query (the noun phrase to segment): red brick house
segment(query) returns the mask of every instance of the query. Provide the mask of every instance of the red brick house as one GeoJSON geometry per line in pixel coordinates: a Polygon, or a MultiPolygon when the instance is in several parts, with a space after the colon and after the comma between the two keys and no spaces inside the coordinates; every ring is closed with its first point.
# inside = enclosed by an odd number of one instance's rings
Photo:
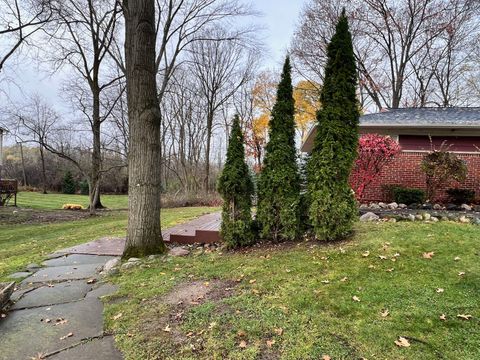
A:
{"type": "MultiPolygon", "coordinates": [[[[389,136],[398,141],[402,149],[401,154],[383,170],[379,177],[365,189],[364,201],[389,201],[385,185],[401,185],[407,187],[425,189],[425,177],[420,167],[421,160],[425,153],[431,150],[432,143],[437,149],[444,141],[449,147],[449,151],[454,152],[467,163],[468,175],[466,180],[463,184],[453,183],[447,187],[456,187],[472,189],[480,196],[480,108],[406,108],[404,109],[394,109],[379,113],[365,115],[360,118],[360,133],[375,133],[389,136]]],[[[313,127],[307,137],[302,147],[302,152],[311,152],[313,143],[317,128],[313,127]]]]}

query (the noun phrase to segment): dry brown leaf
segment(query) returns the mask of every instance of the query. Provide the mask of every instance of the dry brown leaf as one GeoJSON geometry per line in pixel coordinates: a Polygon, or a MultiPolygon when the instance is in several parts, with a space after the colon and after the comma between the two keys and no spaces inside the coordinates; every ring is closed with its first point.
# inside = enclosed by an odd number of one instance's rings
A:
{"type": "Polygon", "coordinates": [[[209,329],[213,329],[217,324],[216,322],[211,322],[209,325],[209,329]]]}
{"type": "Polygon", "coordinates": [[[458,256],[457,255],[454,259],[454,261],[459,261],[461,258],[458,256]]]}
{"type": "Polygon", "coordinates": [[[328,280],[322,280],[321,283],[325,284],[329,284],[331,282],[328,280]]]}
{"type": "Polygon", "coordinates": [[[331,360],[331,357],[330,356],[325,354],[325,355],[322,356],[322,360],[331,360]]]}
{"type": "Polygon", "coordinates": [[[387,272],[393,272],[394,270],[394,268],[390,268],[385,271],[387,272]]]}
{"type": "Polygon", "coordinates": [[[360,298],[356,296],[354,296],[353,295],[352,300],[356,302],[360,302],[360,298]]]}
{"type": "Polygon", "coordinates": [[[73,333],[71,332],[66,335],[61,337],[60,340],[64,340],[68,338],[73,336],[73,333]]]}
{"type": "Polygon", "coordinates": [[[426,252],[422,254],[423,258],[427,259],[431,259],[434,255],[434,254],[433,250],[432,252],[426,252]]]}
{"type": "Polygon", "coordinates": [[[348,277],[345,277],[339,280],[342,282],[346,282],[348,279],[348,277]]]}
{"type": "Polygon", "coordinates": [[[446,321],[446,316],[447,315],[443,314],[441,315],[440,315],[439,319],[440,317],[440,320],[446,321]]]}
{"type": "Polygon", "coordinates": [[[117,320],[123,316],[123,313],[119,313],[117,314],[112,318],[114,321],[117,320]]]}
{"type": "Polygon", "coordinates": [[[266,341],[267,347],[271,348],[275,343],[275,341],[273,338],[272,340],[268,340],[266,341]]]}
{"type": "Polygon", "coordinates": [[[368,251],[364,251],[366,252],[362,253],[363,258],[364,257],[368,257],[370,254],[370,252],[368,251]]]}
{"type": "Polygon", "coordinates": [[[94,284],[97,280],[94,278],[87,280],[87,284],[94,284]]]}
{"type": "Polygon", "coordinates": [[[461,271],[463,272],[460,272],[459,271],[458,276],[461,276],[465,275],[465,272],[461,271]]]}
{"type": "Polygon", "coordinates": [[[386,260],[388,258],[385,256],[381,255],[378,257],[382,260],[386,260]]]}
{"type": "Polygon", "coordinates": [[[244,330],[240,330],[237,332],[237,336],[241,337],[245,337],[246,336],[246,332],[244,330]]]}
{"type": "Polygon", "coordinates": [[[252,279],[248,282],[251,284],[252,284],[256,283],[256,279],[252,279]]]}
{"type": "Polygon", "coordinates": [[[444,289],[442,288],[437,288],[436,291],[438,293],[443,293],[444,291],[444,289]]]}
{"type": "Polygon", "coordinates": [[[409,341],[405,338],[400,336],[395,342],[396,345],[400,347],[410,347],[410,345],[409,341]]]}
{"type": "Polygon", "coordinates": [[[465,320],[470,320],[472,317],[472,315],[468,314],[458,314],[457,317],[458,318],[465,320]]]}
{"type": "Polygon", "coordinates": [[[165,332],[171,332],[171,329],[169,325],[167,324],[165,328],[162,330],[165,332]]]}
{"type": "Polygon", "coordinates": [[[383,309],[381,313],[380,313],[383,318],[387,317],[390,314],[388,309],[384,309],[384,311],[383,309]]]}
{"type": "Polygon", "coordinates": [[[247,342],[245,340],[241,340],[238,346],[238,347],[242,348],[246,348],[247,346],[247,342]]]}
{"type": "Polygon", "coordinates": [[[276,335],[280,336],[282,335],[284,330],[282,329],[284,328],[275,328],[274,331],[276,335]]]}

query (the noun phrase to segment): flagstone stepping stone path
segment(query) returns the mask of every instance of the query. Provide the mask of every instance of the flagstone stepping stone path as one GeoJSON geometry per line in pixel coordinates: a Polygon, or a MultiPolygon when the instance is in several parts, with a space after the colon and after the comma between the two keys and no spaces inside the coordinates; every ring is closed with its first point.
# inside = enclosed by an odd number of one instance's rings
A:
{"type": "Polygon", "coordinates": [[[51,255],[48,260],[42,263],[43,267],[22,274],[25,278],[17,287],[11,298],[14,303],[10,308],[5,318],[0,319],[0,360],[43,358],[59,360],[90,360],[94,359],[111,360],[123,359],[121,353],[115,348],[113,336],[105,334],[103,326],[103,304],[100,297],[116,292],[116,286],[102,282],[99,272],[107,262],[119,254],[111,251],[108,247],[104,255],[101,247],[95,247],[95,254],[78,254],[62,251],[51,255]]]}

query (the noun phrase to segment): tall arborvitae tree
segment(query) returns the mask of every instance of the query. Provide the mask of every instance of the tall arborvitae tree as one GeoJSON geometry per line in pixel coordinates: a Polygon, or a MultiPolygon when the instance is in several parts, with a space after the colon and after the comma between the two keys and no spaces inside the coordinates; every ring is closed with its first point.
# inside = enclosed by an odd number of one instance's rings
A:
{"type": "Polygon", "coordinates": [[[281,80],[278,86],[276,102],[272,110],[269,126],[269,141],[267,145],[263,169],[260,174],[258,182],[258,201],[257,218],[262,229],[262,237],[276,241],[281,240],[292,240],[296,238],[299,232],[300,224],[300,181],[295,144],[295,130],[293,90],[291,76],[291,67],[289,57],[287,57],[283,68],[281,80]]]}
{"type": "Polygon", "coordinates": [[[227,154],[226,162],[222,173],[219,179],[218,190],[224,201],[222,212],[222,216],[221,233],[223,241],[231,248],[249,245],[255,240],[252,231],[252,217],[251,210],[254,187],[248,167],[245,161],[244,138],[240,126],[238,114],[234,118],[227,154]]]}
{"type": "Polygon", "coordinates": [[[351,36],[346,15],[344,9],[336,27],[336,32],[327,48],[328,59],[325,71],[325,77],[320,99],[322,107],[317,114],[317,132],[307,169],[308,175],[308,196],[310,203],[309,216],[316,238],[326,240],[340,239],[350,234],[357,214],[357,209],[353,193],[349,185],[348,179],[357,154],[359,109],[356,94],[357,75],[351,36]]]}

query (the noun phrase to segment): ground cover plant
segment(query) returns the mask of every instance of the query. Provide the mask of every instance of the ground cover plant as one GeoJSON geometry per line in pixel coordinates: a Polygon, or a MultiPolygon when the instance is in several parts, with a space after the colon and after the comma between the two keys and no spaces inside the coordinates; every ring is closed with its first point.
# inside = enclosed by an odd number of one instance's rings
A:
{"type": "MultiPolygon", "coordinates": [[[[39,263],[49,254],[56,250],[87,242],[106,236],[124,236],[127,222],[127,211],[112,211],[99,216],[72,221],[41,222],[21,224],[13,223],[1,226],[0,237],[0,280],[5,279],[11,273],[22,269],[27,265],[34,262],[39,263]]],[[[218,208],[198,207],[182,208],[164,209],[161,214],[163,227],[170,227],[182,222],[187,221],[206,213],[218,210],[218,208]]],[[[43,210],[44,216],[48,216],[49,211],[43,210]]],[[[12,215],[12,211],[10,207],[7,211],[12,215]]]]}
{"type": "Polygon", "coordinates": [[[128,359],[339,359],[475,359],[480,357],[480,312],[479,257],[478,230],[473,226],[443,222],[438,224],[397,223],[357,224],[354,238],[338,243],[308,242],[257,246],[243,251],[198,253],[185,258],[162,257],[145,261],[143,266],[123,272],[112,279],[121,288],[106,308],[105,317],[109,330],[116,334],[116,343],[128,359]]]}

